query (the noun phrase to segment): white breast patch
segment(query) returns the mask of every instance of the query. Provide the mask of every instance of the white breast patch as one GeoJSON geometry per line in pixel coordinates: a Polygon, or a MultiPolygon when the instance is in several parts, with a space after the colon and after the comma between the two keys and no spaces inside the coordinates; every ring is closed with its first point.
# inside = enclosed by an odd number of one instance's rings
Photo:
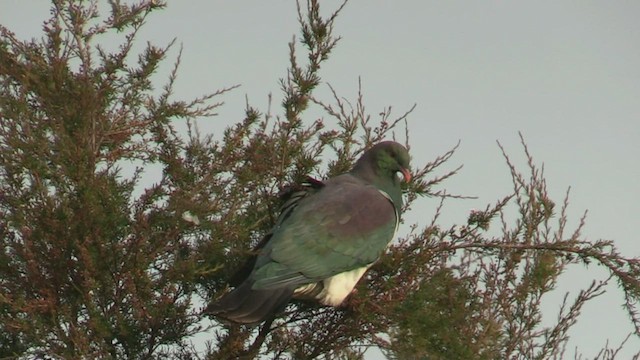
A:
{"type": "Polygon", "coordinates": [[[328,278],[323,281],[323,289],[317,296],[318,301],[324,305],[335,306],[333,307],[339,306],[352,291],[359,280],[370,266],[364,267],[341,273],[328,278]]]}

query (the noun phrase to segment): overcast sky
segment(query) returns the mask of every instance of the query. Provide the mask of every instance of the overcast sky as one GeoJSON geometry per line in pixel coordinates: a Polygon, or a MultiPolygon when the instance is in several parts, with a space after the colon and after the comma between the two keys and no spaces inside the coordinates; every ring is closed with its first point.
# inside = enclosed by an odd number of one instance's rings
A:
{"type": "MultiPolygon", "coordinates": [[[[444,209],[443,225],[465,222],[471,208],[482,208],[512,191],[510,176],[495,140],[499,140],[521,168],[526,171],[517,131],[521,131],[537,163],[544,163],[550,194],[559,203],[569,185],[571,189],[570,217],[576,221],[587,208],[589,212],[584,235],[590,239],[612,239],[627,256],[640,256],[637,232],[640,213],[640,1],[377,1],[351,0],[337,21],[336,32],[343,38],[320,74],[343,96],[354,100],[360,76],[369,113],[376,114],[390,104],[397,115],[417,104],[409,119],[411,134],[410,143],[415,167],[422,165],[461,141],[461,146],[449,166],[465,165],[459,175],[446,184],[447,192],[478,196],[478,200],[450,201],[444,209]]],[[[268,92],[275,95],[274,107],[279,104],[279,79],[285,75],[287,63],[287,43],[298,30],[293,0],[249,1],[169,1],[169,8],[150,17],[139,38],[166,45],[174,36],[184,47],[176,95],[186,99],[230,85],[241,84],[241,88],[223,97],[226,105],[203,131],[215,133],[241,119],[246,95],[252,104],[266,112],[268,92]]],[[[571,334],[570,351],[575,345],[591,359],[609,338],[615,344],[633,329],[621,309],[623,298],[617,291],[589,303],[571,334]]],[[[0,22],[22,37],[36,36],[48,14],[49,1],[1,0],[0,22]]],[[[557,291],[545,300],[546,319],[554,319],[564,291],[575,291],[595,278],[604,279],[606,274],[595,267],[574,266],[562,276],[557,291]]],[[[428,221],[438,200],[422,199],[406,217],[407,223],[428,221]]],[[[640,348],[640,341],[633,338],[621,360],[640,348]]],[[[324,11],[336,8],[336,1],[322,1],[324,11]]],[[[371,353],[370,360],[381,356],[371,353]]]]}

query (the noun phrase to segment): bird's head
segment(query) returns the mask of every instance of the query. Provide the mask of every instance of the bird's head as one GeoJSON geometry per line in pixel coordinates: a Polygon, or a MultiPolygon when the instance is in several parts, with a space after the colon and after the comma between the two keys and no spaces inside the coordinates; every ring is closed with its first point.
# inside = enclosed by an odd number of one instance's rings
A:
{"type": "Polygon", "coordinates": [[[409,182],[412,178],[409,168],[410,157],[406,148],[402,145],[396,142],[390,141],[386,141],[377,144],[366,151],[363,155],[356,163],[352,172],[361,176],[374,183],[391,180],[395,184],[399,184],[400,180],[396,175],[401,173],[405,182],[409,182]]]}

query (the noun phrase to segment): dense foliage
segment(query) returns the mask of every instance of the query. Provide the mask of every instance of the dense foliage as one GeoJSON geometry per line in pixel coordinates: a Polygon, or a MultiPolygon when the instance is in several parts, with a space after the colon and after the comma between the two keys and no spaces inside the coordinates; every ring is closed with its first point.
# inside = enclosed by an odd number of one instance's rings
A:
{"type": "MultiPolygon", "coordinates": [[[[395,118],[387,110],[375,118],[367,114],[361,97],[350,103],[336,94],[328,100],[314,98],[314,90],[320,83],[320,69],[339,40],[332,32],[339,10],[323,18],[316,0],[299,7],[300,43],[291,42],[288,72],[281,82],[284,99],[280,116],[247,107],[245,119],[230,124],[223,134],[200,134],[196,125],[200,119],[214,114],[218,99],[233,88],[219,90],[188,102],[173,100],[173,84],[178,72],[178,60],[165,85],[156,85],[157,71],[170,47],[147,46],[139,55],[132,52],[137,33],[152,12],[165,8],[159,0],[128,4],[109,0],[110,8],[101,10],[97,1],[55,0],[41,40],[22,40],[0,25],[0,359],[31,358],[44,355],[58,359],[151,358],[361,358],[366,347],[378,346],[391,358],[455,359],[539,359],[562,358],[569,328],[574,324],[584,303],[600,294],[608,280],[617,281],[625,296],[625,307],[639,337],[640,321],[635,307],[640,297],[640,260],[619,255],[611,242],[584,240],[578,229],[566,229],[566,199],[558,202],[548,198],[545,180],[530,155],[525,177],[504,154],[514,180],[512,194],[483,210],[471,213],[467,224],[446,228],[438,227],[438,219],[412,227],[371,270],[342,308],[326,308],[303,302],[293,303],[280,318],[256,328],[203,321],[202,303],[221,294],[228,286],[228,280],[276,219],[282,190],[310,175],[325,177],[344,172],[365,147],[403,131],[410,111],[395,118]],[[567,298],[555,325],[541,325],[540,302],[567,266],[592,262],[605,266],[612,276],[605,282],[595,282],[573,299],[567,298]],[[189,336],[205,331],[212,338],[207,350],[196,351],[189,336]],[[113,53],[100,46],[104,36],[124,33],[123,41],[113,53]],[[303,116],[310,106],[325,114],[325,119],[311,121],[303,116]],[[154,182],[143,181],[141,176],[155,168],[162,173],[154,182]],[[506,212],[517,213],[515,222],[508,224],[506,212]]],[[[455,149],[414,170],[414,181],[406,188],[407,212],[421,194],[447,199],[441,183],[456,173],[439,170],[455,149]]],[[[602,349],[599,359],[614,358],[614,349],[602,349]]]]}

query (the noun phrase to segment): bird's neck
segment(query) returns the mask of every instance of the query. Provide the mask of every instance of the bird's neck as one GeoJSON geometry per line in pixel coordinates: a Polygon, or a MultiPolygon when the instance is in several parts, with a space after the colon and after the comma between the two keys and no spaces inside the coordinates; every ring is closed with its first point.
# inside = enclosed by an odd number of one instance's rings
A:
{"type": "Polygon", "coordinates": [[[395,206],[399,212],[402,207],[402,197],[401,188],[398,180],[392,178],[396,176],[394,175],[391,176],[393,177],[389,178],[379,179],[382,181],[376,182],[372,182],[372,184],[382,191],[389,195],[395,206]],[[394,183],[394,179],[397,183],[394,183]]]}
{"type": "Polygon", "coordinates": [[[360,167],[356,166],[352,171],[352,175],[361,179],[389,195],[395,206],[399,212],[402,206],[402,197],[400,184],[400,180],[393,174],[382,174],[376,173],[374,169],[370,167],[360,167]]]}

